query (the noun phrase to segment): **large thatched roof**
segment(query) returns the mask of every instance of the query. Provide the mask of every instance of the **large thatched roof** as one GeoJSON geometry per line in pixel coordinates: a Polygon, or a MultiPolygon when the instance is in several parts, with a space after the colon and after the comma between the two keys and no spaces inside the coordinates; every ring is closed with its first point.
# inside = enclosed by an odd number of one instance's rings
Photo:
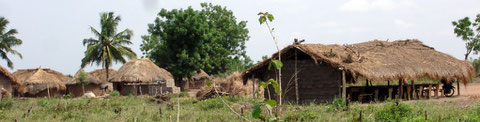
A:
{"type": "MultiPolygon", "coordinates": [[[[80,72],[86,73],[85,74],[88,82],[91,83],[99,85],[101,84],[110,83],[106,81],[105,74],[106,74],[104,69],[98,69],[88,73],[83,70],[84,69],[79,69],[76,73],[73,78],[64,83],[67,85],[71,85],[76,84],[81,82],[76,79],[79,77],[80,77],[80,72]]],[[[109,69],[109,76],[112,76],[116,71],[112,69],[109,69]]]]}
{"type": "Polygon", "coordinates": [[[28,93],[33,95],[48,88],[56,88],[62,90],[66,89],[65,88],[64,82],[65,82],[70,79],[69,78],[61,73],[50,69],[46,69],[39,68],[35,69],[20,69],[13,73],[13,75],[24,85],[19,88],[20,93],[28,93]]]}
{"type": "Polygon", "coordinates": [[[8,70],[1,66],[0,67],[0,74],[4,75],[7,79],[8,79],[15,85],[22,85],[21,82],[18,81],[8,70]]]}
{"type": "Polygon", "coordinates": [[[166,70],[159,67],[153,63],[150,59],[146,58],[141,58],[143,59],[138,59],[132,60],[124,64],[109,80],[111,82],[149,82],[170,80],[174,77],[166,70]]]}
{"type": "MultiPolygon", "coordinates": [[[[325,62],[340,70],[344,70],[350,75],[355,78],[361,76],[367,79],[375,81],[395,81],[403,78],[414,79],[424,78],[453,80],[454,79],[462,80],[464,83],[468,83],[473,73],[473,68],[471,64],[466,61],[459,60],[447,54],[434,50],[434,48],[424,45],[421,41],[413,39],[415,40],[398,40],[393,42],[381,41],[377,40],[361,43],[349,45],[340,45],[334,44],[330,45],[316,44],[309,44],[291,45],[281,50],[283,56],[294,50],[298,50],[312,57],[317,62],[325,62]]],[[[258,70],[266,67],[272,58],[277,58],[278,54],[274,54],[270,59],[265,60],[243,72],[243,78],[249,78],[254,74],[260,73],[258,70]]]]}

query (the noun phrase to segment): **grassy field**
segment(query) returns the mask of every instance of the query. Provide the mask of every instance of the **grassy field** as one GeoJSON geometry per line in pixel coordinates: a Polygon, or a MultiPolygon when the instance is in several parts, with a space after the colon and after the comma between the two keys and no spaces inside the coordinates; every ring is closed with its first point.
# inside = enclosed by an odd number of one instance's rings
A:
{"type": "MultiPolygon", "coordinates": [[[[161,103],[151,102],[147,96],[126,96],[124,97],[115,97],[98,99],[76,98],[72,99],[56,98],[17,99],[0,101],[0,121],[108,121],[176,121],[178,109],[178,105],[180,105],[180,121],[244,121],[234,114],[223,104],[219,98],[215,98],[199,101],[193,98],[181,97],[176,96],[170,99],[170,103],[161,103]]],[[[280,116],[281,119],[288,121],[354,121],[359,119],[359,114],[361,110],[363,121],[425,121],[425,110],[428,115],[428,121],[480,121],[480,102],[458,101],[414,101],[402,102],[397,106],[393,100],[382,103],[361,104],[355,103],[351,104],[348,108],[343,105],[341,101],[325,104],[312,104],[296,106],[294,105],[284,105],[284,111],[280,116]]],[[[250,113],[254,103],[259,103],[263,100],[256,100],[251,98],[237,97],[223,97],[239,114],[244,107],[244,116],[253,121],[259,121],[252,118],[250,113]]]]}

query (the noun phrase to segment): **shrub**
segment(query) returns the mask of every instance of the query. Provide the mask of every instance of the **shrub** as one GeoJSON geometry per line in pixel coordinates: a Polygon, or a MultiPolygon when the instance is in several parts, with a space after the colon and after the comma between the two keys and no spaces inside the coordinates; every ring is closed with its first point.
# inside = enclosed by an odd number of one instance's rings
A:
{"type": "Polygon", "coordinates": [[[412,107],[407,105],[408,104],[402,104],[394,102],[389,102],[382,106],[381,106],[379,110],[378,109],[375,115],[377,121],[403,121],[408,118],[411,117],[413,117],[413,112],[414,114],[412,107]]]}
{"type": "Polygon", "coordinates": [[[319,117],[319,115],[314,112],[310,110],[303,110],[299,112],[292,112],[284,114],[286,115],[284,119],[286,121],[310,121],[315,119],[319,117]]]}
{"type": "Polygon", "coordinates": [[[69,94],[68,94],[63,97],[66,99],[71,99],[73,97],[69,94]]]}
{"type": "Polygon", "coordinates": [[[222,108],[224,107],[224,105],[220,98],[216,97],[214,98],[212,98],[201,101],[197,103],[200,109],[203,110],[208,110],[222,108]]]}
{"type": "Polygon", "coordinates": [[[38,105],[42,107],[46,107],[49,103],[48,99],[46,98],[42,99],[44,100],[40,100],[37,102],[37,106],[38,105]]]}
{"type": "Polygon", "coordinates": [[[5,100],[1,100],[0,103],[0,110],[9,109],[13,106],[13,101],[10,99],[3,99],[5,100]]]}
{"type": "Polygon", "coordinates": [[[342,98],[337,98],[330,104],[329,105],[327,110],[330,111],[334,111],[343,110],[347,108],[346,103],[342,98]]]}
{"type": "Polygon", "coordinates": [[[111,96],[119,96],[120,94],[120,92],[115,90],[111,92],[110,95],[111,96]]]}

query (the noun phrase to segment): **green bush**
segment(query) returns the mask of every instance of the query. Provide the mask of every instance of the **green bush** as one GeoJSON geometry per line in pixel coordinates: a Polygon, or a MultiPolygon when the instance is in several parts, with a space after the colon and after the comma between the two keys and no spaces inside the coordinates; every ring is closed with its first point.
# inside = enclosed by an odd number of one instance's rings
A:
{"type": "Polygon", "coordinates": [[[211,98],[209,99],[203,100],[197,103],[200,109],[203,110],[207,110],[216,109],[223,108],[224,106],[224,105],[220,98],[216,97],[215,98],[211,98]]]}
{"type": "Polygon", "coordinates": [[[9,109],[13,106],[13,100],[9,99],[3,99],[5,100],[1,100],[0,103],[0,110],[9,109]]]}
{"type": "Polygon", "coordinates": [[[337,98],[331,103],[330,103],[327,110],[330,111],[336,111],[343,110],[347,108],[346,103],[342,98],[337,98]]]}
{"type": "Polygon", "coordinates": [[[406,104],[396,103],[396,102],[391,101],[393,102],[388,102],[384,105],[380,107],[379,108],[376,112],[375,116],[376,120],[381,121],[406,121],[404,120],[413,117],[414,112],[412,107],[406,104]]]}
{"type": "Polygon", "coordinates": [[[111,96],[119,96],[120,94],[120,92],[115,90],[111,92],[110,95],[111,96]]]}
{"type": "Polygon", "coordinates": [[[63,97],[66,99],[71,99],[73,97],[69,94],[68,94],[63,97]]]}
{"type": "Polygon", "coordinates": [[[307,110],[302,110],[304,111],[296,112],[290,112],[285,114],[284,120],[287,121],[311,121],[315,119],[319,118],[319,115],[314,112],[315,111],[307,110]]]}
{"type": "Polygon", "coordinates": [[[43,99],[38,101],[37,104],[38,105],[42,107],[46,107],[49,103],[48,99],[47,98],[43,98],[43,99]]]}

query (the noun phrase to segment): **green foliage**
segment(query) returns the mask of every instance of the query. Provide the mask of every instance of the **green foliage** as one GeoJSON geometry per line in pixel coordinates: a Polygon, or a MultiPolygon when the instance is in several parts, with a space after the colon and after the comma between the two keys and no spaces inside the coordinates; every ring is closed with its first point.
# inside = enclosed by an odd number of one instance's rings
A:
{"type": "Polygon", "coordinates": [[[268,13],[269,12],[262,13],[264,12],[259,12],[261,13],[256,14],[260,16],[259,19],[259,23],[262,24],[266,22],[266,20],[270,21],[271,23],[274,19],[273,15],[268,13]]]}
{"type": "Polygon", "coordinates": [[[64,96],[65,99],[69,99],[74,98],[69,94],[68,94],[64,96]]]}
{"type": "Polygon", "coordinates": [[[110,96],[119,96],[120,94],[120,92],[115,90],[111,92],[110,91],[110,96]]]}
{"type": "Polygon", "coordinates": [[[1,58],[7,61],[7,66],[12,69],[13,69],[13,63],[9,58],[7,54],[8,53],[19,56],[21,58],[23,58],[23,56],[17,51],[11,48],[21,45],[23,43],[21,39],[16,38],[14,35],[18,33],[16,29],[12,29],[8,30],[7,28],[7,24],[9,24],[9,22],[6,18],[2,17],[0,17],[0,58],[1,58]]]}
{"type": "Polygon", "coordinates": [[[85,56],[80,63],[82,68],[88,64],[92,64],[101,65],[105,68],[107,76],[106,78],[108,79],[108,70],[110,66],[111,66],[113,62],[117,63],[119,62],[125,64],[126,60],[124,56],[129,58],[127,59],[136,59],[136,55],[131,48],[124,46],[132,44],[130,40],[133,35],[133,31],[126,29],[120,32],[117,32],[117,26],[121,20],[120,16],[115,16],[113,12],[107,13],[101,13],[100,18],[100,22],[101,30],[100,32],[91,26],[90,29],[97,39],[93,38],[83,39],[83,45],[88,47],[85,52],[85,56]]]}
{"type": "Polygon", "coordinates": [[[37,101],[37,105],[43,107],[47,107],[45,106],[49,105],[49,100],[47,98],[43,98],[43,99],[37,101]]]}
{"type": "Polygon", "coordinates": [[[252,117],[256,119],[260,119],[263,115],[261,115],[261,111],[260,104],[255,104],[252,111],[252,117]]]}
{"type": "Polygon", "coordinates": [[[345,102],[342,98],[335,98],[333,102],[329,104],[329,106],[327,110],[330,111],[338,111],[343,110],[347,108],[346,104],[346,100],[345,102]]]}
{"type": "Polygon", "coordinates": [[[11,99],[4,99],[0,100],[0,110],[9,109],[11,108],[13,104],[13,100],[11,99]]]}
{"type": "Polygon", "coordinates": [[[170,99],[171,98],[184,97],[189,97],[189,94],[186,92],[181,92],[177,94],[169,94],[170,99]]]}
{"type": "Polygon", "coordinates": [[[148,35],[142,36],[143,42],[141,45],[142,52],[159,66],[168,70],[176,78],[180,78],[191,77],[197,71],[202,69],[209,74],[215,75],[229,70],[238,71],[245,69],[252,65],[252,62],[246,54],[245,47],[245,43],[249,38],[245,20],[238,23],[232,11],[223,6],[201,3],[202,10],[195,10],[191,7],[184,9],[176,9],[170,10],[162,9],[153,23],[149,24],[148,35]]]}
{"type": "Polygon", "coordinates": [[[465,60],[469,59],[468,58],[468,56],[473,50],[474,54],[477,54],[480,49],[480,14],[478,14],[472,23],[472,21],[470,21],[469,17],[466,17],[462,19],[456,20],[458,21],[453,21],[452,24],[455,28],[454,29],[454,33],[455,33],[457,37],[459,37],[466,42],[466,47],[467,51],[465,55],[465,60]]]}
{"type": "Polygon", "coordinates": [[[224,105],[220,98],[216,97],[214,98],[212,98],[200,101],[197,103],[198,107],[202,110],[206,111],[214,109],[219,109],[224,108],[224,105]]]}
{"type": "Polygon", "coordinates": [[[319,118],[319,115],[313,111],[311,110],[303,110],[299,111],[285,113],[285,115],[284,120],[287,121],[311,121],[315,119],[319,118]]]}
{"type": "Polygon", "coordinates": [[[394,102],[393,101],[387,103],[377,110],[375,116],[376,120],[381,121],[405,121],[405,119],[408,119],[414,117],[414,115],[413,108],[410,106],[406,104],[400,103],[398,103],[398,105],[394,102]]]}
{"type": "Polygon", "coordinates": [[[269,64],[268,69],[270,70],[272,66],[277,70],[281,69],[283,67],[283,63],[279,60],[272,60],[269,64]]]}

